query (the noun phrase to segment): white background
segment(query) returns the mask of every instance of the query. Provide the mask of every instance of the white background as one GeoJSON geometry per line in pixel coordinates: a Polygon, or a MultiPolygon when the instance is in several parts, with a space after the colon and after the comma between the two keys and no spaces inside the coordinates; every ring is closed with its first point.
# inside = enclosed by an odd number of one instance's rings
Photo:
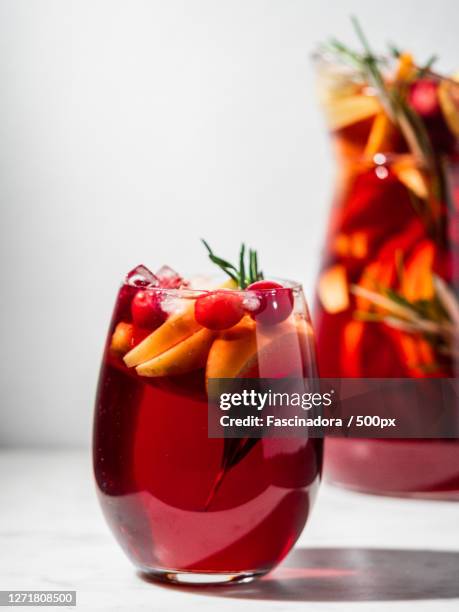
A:
{"type": "Polygon", "coordinates": [[[210,271],[199,237],[204,236],[221,254],[234,257],[242,239],[259,250],[265,272],[303,280],[310,295],[332,186],[331,164],[322,121],[315,103],[310,55],[316,44],[330,35],[353,41],[348,14],[358,15],[375,47],[390,39],[416,52],[421,62],[436,50],[446,71],[459,67],[459,3],[455,0],[318,1],[296,0],[77,0],[0,0],[0,185],[2,256],[0,445],[81,446],[89,443],[93,400],[100,355],[116,289],[123,273],[141,261],[155,268],[165,262],[184,272],[210,271]]]}

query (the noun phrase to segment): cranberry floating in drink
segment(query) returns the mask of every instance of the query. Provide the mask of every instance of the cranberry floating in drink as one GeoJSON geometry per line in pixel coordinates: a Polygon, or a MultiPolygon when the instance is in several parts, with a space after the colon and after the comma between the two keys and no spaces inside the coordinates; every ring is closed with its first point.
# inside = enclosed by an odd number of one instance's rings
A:
{"type": "MultiPolygon", "coordinates": [[[[394,51],[390,57],[374,56],[357,23],[357,29],[364,47],[363,53],[355,52],[336,41],[325,47],[317,59],[320,98],[327,120],[339,168],[337,185],[317,288],[315,319],[318,347],[319,372],[321,376],[362,378],[457,377],[459,357],[459,81],[436,74],[430,61],[420,66],[409,53],[394,51]]],[[[378,493],[459,498],[459,442],[455,440],[355,440],[333,439],[326,442],[326,472],[332,481],[356,489],[378,493]]],[[[418,410],[430,409],[408,396],[405,407],[415,416],[418,410]]]]}
{"type": "Polygon", "coordinates": [[[216,256],[206,244],[210,257],[227,275],[227,280],[203,290],[165,266],[154,275],[141,265],[130,273],[119,292],[102,365],[96,404],[94,435],[94,467],[99,498],[105,517],[122,548],[139,569],[156,578],[173,582],[210,583],[245,581],[269,571],[289,552],[305,525],[314,500],[321,473],[322,441],[306,438],[209,438],[207,433],[208,405],[207,389],[210,379],[245,378],[315,377],[317,371],[309,317],[300,286],[293,283],[263,281],[255,252],[242,249],[239,268],[216,256]]]}

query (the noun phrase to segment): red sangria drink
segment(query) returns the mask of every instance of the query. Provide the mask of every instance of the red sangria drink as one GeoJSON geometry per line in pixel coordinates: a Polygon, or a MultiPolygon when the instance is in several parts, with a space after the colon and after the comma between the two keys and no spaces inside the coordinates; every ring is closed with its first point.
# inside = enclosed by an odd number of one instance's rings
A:
{"type": "Polygon", "coordinates": [[[213,379],[264,377],[316,377],[314,346],[308,313],[300,285],[262,279],[255,252],[242,250],[238,268],[214,255],[209,249],[210,258],[227,273],[227,281],[215,284],[186,280],[165,266],[154,275],[142,265],[129,273],[118,294],[102,365],[95,409],[94,442],[94,466],[98,495],[106,520],[122,548],[138,569],[157,579],[178,583],[218,583],[246,581],[271,570],[290,551],[309,517],[321,475],[322,440],[306,438],[225,439],[208,437],[208,384],[213,379]]]}
{"type": "MultiPolygon", "coordinates": [[[[364,52],[356,52],[335,41],[323,47],[317,59],[320,98],[327,120],[339,168],[337,185],[317,288],[317,298],[314,312],[320,375],[327,377],[374,378],[457,377],[459,361],[459,82],[436,73],[431,60],[419,65],[410,54],[393,49],[388,57],[375,57],[357,23],[355,24],[364,52]]],[[[333,482],[355,489],[376,493],[451,498],[459,498],[459,442],[453,439],[369,440],[330,439],[326,444],[326,473],[333,482]]],[[[414,414],[422,408],[408,400],[406,408],[414,414]]]]}

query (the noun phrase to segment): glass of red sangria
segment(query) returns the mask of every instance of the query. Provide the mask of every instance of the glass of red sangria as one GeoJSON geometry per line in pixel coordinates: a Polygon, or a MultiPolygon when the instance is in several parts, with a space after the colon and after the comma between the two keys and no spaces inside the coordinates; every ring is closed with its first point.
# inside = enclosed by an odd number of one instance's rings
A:
{"type": "MultiPolygon", "coordinates": [[[[373,54],[359,26],[355,24],[363,51],[356,51],[335,40],[325,45],[317,57],[319,96],[326,118],[338,166],[337,182],[318,283],[314,317],[318,346],[319,374],[325,377],[375,378],[458,377],[459,354],[459,80],[436,73],[432,59],[420,64],[408,53],[392,48],[386,57],[373,54]]],[[[326,473],[333,482],[350,488],[374,493],[459,499],[459,441],[453,439],[363,440],[329,439],[326,444],[326,473]]],[[[415,414],[421,407],[408,398],[406,409],[415,414]]]]}
{"type": "Polygon", "coordinates": [[[255,253],[242,250],[238,267],[218,257],[209,249],[210,258],[228,275],[225,281],[217,283],[206,280],[186,280],[166,266],[154,274],[142,265],[130,272],[119,290],[103,358],[95,409],[93,459],[98,495],[106,520],[123,550],[139,570],[162,581],[190,584],[213,584],[246,581],[269,571],[283,559],[298,539],[311,510],[321,476],[322,441],[305,437],[230,440],[208,437],[208,384],[211,379],[262,377],[316,377],[315,353],[309,317],[301,286],[293,282],[264,280],[255,253]]]}

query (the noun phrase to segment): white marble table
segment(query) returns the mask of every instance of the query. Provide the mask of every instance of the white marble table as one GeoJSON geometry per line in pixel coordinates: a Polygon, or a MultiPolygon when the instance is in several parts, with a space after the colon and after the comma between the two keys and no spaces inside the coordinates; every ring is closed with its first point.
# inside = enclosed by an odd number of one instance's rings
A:
{"type": "Polygon", "coordinates": [[[59,589],[77,590],[77,609],[92,611],[101,610],[207,611],[290,610],[357,612],[364,611],[403,611],[407,610],[445,612],[459,611],[459,504],[379,498],[349,493],[323,486],[312,518],[295,549],[280,568],[263,580],[248,585],[199,589],[162,586],[146,582],[138,576],[115,542],[105,525],[95,499],[88,453],[82,452],[2,451],[0,455],[0,588],[4,590],[59,589]]]}

